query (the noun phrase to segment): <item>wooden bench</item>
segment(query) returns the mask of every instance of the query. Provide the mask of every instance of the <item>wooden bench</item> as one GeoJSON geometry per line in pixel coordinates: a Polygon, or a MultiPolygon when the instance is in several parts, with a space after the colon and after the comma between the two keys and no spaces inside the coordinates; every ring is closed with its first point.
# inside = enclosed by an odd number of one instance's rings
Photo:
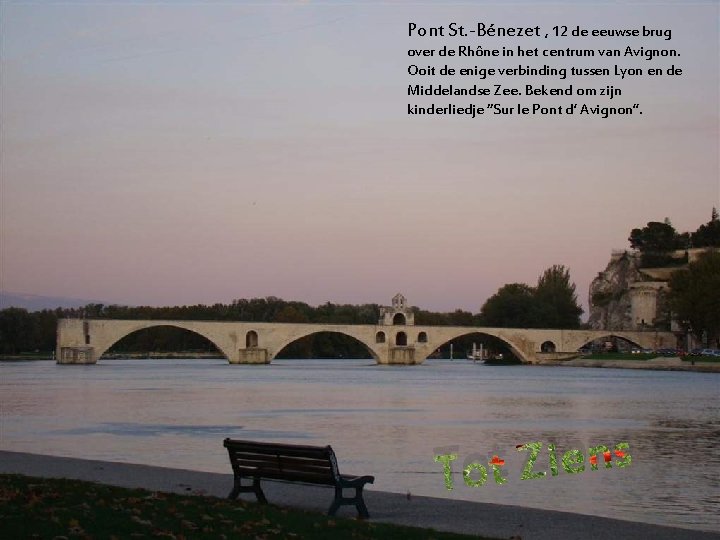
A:
{"type": "Polygon", "coordinates": [[[329,515],[333,516],[341,505],[355,505],[360,517],[369,518],[362,491],[365,484],[374,482],[374,476],[357,476],[343,475],[339,473],[336,458],[331,446],[322,447],[301,445],[269,443],[228,439],[223,442],[228,451],[234,474],[234,487],[227,498],[236,499],[240,493],[253,492],[260,503],[266,504],[267,500],[260,486],[260,479],[268,479],[335,486],[335,497],[328,511],[329,515]],[[355,488],[355,497],[343,497],[343,488],[355,488]],[[242,485],[243,478],[252,480],[252,485],[242,485]]]}

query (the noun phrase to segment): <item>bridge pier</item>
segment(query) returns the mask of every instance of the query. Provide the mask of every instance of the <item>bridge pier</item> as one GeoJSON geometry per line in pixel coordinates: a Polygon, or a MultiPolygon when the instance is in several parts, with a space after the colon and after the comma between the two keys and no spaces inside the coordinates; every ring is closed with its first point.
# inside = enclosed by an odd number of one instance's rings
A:
{"type": "Polygon", "coordinates": [[[239,349],[237,359],[231,358],[229,359],[229,363],[234,364],[270,364],[270,357],[266,348],[251,347],[239,349]]]}
{"type": "Polygon", "coordinates": [[[399,365],[411,365],[422,362],[424,358],[416,360],[416,351],[415,347],[409,346],[389,346],[387,353],[387,357],[383,358],[381,357],[377,359],[378,364],[399,365]]]}
{"type": "Polygon", "coordinates": [[[98,363],[94,353],[94,348],[90,346],[70,346],[68,347],[58,347],[59,350],[56,352],[57,364],[78,364],[85,365],[98,363]]]}

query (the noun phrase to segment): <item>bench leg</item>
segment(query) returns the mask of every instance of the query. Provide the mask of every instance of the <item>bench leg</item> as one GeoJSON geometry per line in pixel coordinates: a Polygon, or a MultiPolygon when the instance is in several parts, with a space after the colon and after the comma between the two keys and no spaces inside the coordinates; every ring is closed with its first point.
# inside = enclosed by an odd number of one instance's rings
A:
{"type": "Polygon", "coordinates": [[[360,517],[364,519],[369,518],[369,513],[365,504],[362,491],[364,487],[360,487],[356,488],[356,494],[355,498],[356,502],[356,508],[360,517]]]}
{"type": "Polygon", "coordinates": [[[234,484],[232,489],[228,496],[228,499],[232,500],[236,499],[243,490],[244,486],[242,484],[240,477],[234,476],[234,484]]]}
{"type": "Polygon", "coordinates": [[[253,489],[256,495],[258,502],[262,504],[268,504],[268,502],[261,487],[260,483],[260,479],[256,477],[253,482],[253,489]]]}
{"type": "Polygon", "coordinates": [[[343,497],[342,487],[336,486],[335,489],[335,497],[328,511],[328,515],[333,516],[335,515],[340,506],[354,504],[358,512],[359,517],[365,519],[369,518],[369,513],[365,504],[362,493],[363,487],[356,487],[355,497],[350,498],[348,497],[343,497]]]}
{"type": "Polygon", "coordinates": [[[254,477],[252,486],[246,486],[242,485],[241,478],[234,478],[234,486],[228,496],[228,499],[236,499],[240,493],[254,493],[259,503],[264,504],[268,503],[260,484],[260,478],[254,477]]]}
{"type": "Polygon", "coordinates": [[[328,515],[334,516],[341,505],[343,500],[342,493],[342,488],[335,486],[335,497],[328,511],[328,515]]]}

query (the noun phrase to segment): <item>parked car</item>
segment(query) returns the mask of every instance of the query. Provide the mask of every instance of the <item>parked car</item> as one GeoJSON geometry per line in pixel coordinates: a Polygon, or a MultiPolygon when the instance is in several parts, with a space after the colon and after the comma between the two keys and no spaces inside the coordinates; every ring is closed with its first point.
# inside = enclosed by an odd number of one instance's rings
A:
{"type": "Polygon", "coordinates": [[[713,349],[707,348],[709,349],[704,349],[700,352],[701,356],[720,356],[720,350],[713,349]]]}
{"type": "Polygon", "coordinates": [[[697,348],[693,348],[689,353],[690,356],[701,356],[702,354],[702,349],[697,348]]]}
{"type": "Polygon", "coordinates": [[[659,356],[668,357],[672,357],[679,356],[679,353],[677,349],[668,348],[658,349],[657,353],[659,356]]]}

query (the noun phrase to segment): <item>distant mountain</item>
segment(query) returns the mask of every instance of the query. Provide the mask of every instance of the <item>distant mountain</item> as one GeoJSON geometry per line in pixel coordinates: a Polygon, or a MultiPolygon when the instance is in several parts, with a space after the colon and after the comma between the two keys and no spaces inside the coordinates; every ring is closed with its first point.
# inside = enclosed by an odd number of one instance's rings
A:
{"type": "Polygon", "coordinates": [[[72,308],[81,307],[93,303],[107,303],[100,301],[73,298],[44,296],[9,292],[0,292],[0,309],[4,309],[10,307],[15,307],[24,308],[30,311],[36,311],[44,309],[65,308],[72,308]]]}

